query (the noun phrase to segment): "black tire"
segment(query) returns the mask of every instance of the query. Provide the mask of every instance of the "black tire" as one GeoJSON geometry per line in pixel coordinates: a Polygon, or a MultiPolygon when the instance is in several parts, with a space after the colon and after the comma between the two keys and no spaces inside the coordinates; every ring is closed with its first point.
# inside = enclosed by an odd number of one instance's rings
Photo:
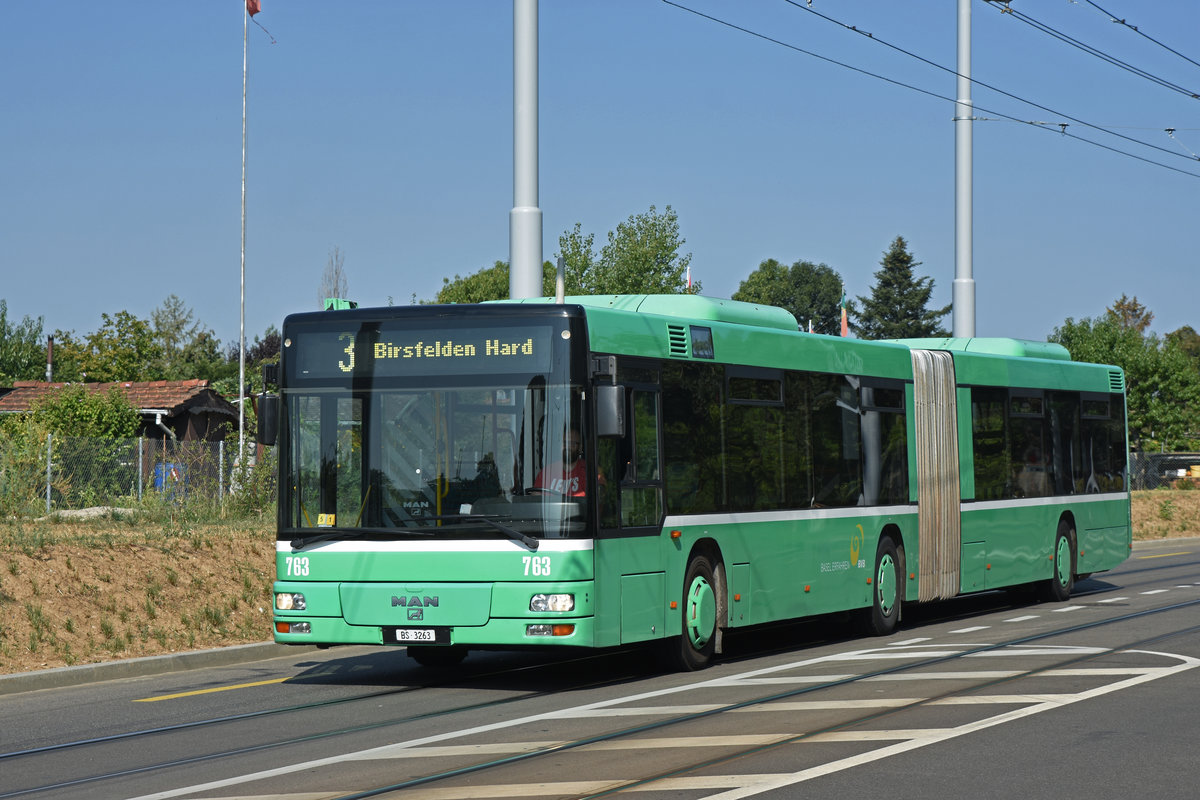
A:
{"type": "Polygon", "coordinates": [[[1076,532],[1066,519],[1060,521],[1055,537],[1054,547],[1052,552],[1053,570],[1051,578],[1043,582],[1040,587],[1041,599],[1048,602],[1062,602],[1069,599],[1074,587],[1075,579],[1074,573],[1076,562],[1076,532]]]}
{"type": "Polygon", "coordinates": [[[890,537],[884,535],[879,542],[874,570],[871,581],[872,591],[872,605],[867,614],[866,625],[868,633],[878,636],[887,636],[895,630],[900,616],[902,600],[902,565],[897,547],[890,537]]]}
{"type": "Polygon", "coordinates": [[[460,646],[408,645],[406,649],[408,655],[422,666],[432,668],[443,668],[456,666],[464,660],[467,654],[467,648],[460,646]]]}
{"type": "Polygon", "coordinates": [[[709,664],[715,651],[717,632],[717,588],[713,565],[707,556],[697,554],[689,561],[683,584],[681,609],[682,633],[680,637],[668,641],[668,655],[672,666],[681,671],[693,671],[702,669],[709,664]]]}

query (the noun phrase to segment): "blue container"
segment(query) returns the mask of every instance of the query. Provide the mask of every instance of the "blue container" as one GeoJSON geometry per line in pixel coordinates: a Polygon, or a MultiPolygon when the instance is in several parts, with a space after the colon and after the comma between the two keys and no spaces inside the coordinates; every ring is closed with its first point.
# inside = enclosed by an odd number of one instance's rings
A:
{"type": "Polygon", "coordinates": [[[177,491],[182,491],[186,482],[184,465],[172,463],[156,463],[154,470],[153,486],[156,490],[165,491],[173,495],[177,491]]]}

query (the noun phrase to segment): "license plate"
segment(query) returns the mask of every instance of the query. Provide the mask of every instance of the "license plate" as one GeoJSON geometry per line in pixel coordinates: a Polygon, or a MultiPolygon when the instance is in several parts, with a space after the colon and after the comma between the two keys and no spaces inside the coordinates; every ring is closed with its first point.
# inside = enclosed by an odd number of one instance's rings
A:
{"type": "Polygon", "coordinates": [[[405,644],[450,644],[449,628],[410,628],[388,627],[384,629],[384,641],[405,644]]]}

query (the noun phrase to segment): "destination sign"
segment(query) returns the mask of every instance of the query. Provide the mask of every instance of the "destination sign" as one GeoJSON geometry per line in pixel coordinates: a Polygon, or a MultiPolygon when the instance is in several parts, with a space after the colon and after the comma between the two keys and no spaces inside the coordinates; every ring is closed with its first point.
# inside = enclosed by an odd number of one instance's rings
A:
{"type": "Polygon", "coordinates": [[[366,376],[385,377],[490,373],[495,374],[545,372],[550,369],[553,328],[547,326],[497,326],[493,328],[386,329],[361,329],[357,331],[312,331],[295,333],[290,355],[295,364],[297,377],[308,378],[366,376]]]}

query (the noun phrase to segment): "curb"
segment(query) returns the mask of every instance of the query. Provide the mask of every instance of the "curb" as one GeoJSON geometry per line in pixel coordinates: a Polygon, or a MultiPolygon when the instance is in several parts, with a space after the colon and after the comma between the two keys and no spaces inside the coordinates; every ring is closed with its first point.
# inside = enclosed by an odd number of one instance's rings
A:
{"type": "Polygon", "coordinates": [[[126,678],[142,677],[195,669],[228,666],[285,656],[316,651],[316,646],[279,645],[272,642],[265,642],[214,649],[144,657],[108,662],[56,668],[32,672],[0,675],[0,696],[45,689],[71,687],[95,682],[126,678]]]}

